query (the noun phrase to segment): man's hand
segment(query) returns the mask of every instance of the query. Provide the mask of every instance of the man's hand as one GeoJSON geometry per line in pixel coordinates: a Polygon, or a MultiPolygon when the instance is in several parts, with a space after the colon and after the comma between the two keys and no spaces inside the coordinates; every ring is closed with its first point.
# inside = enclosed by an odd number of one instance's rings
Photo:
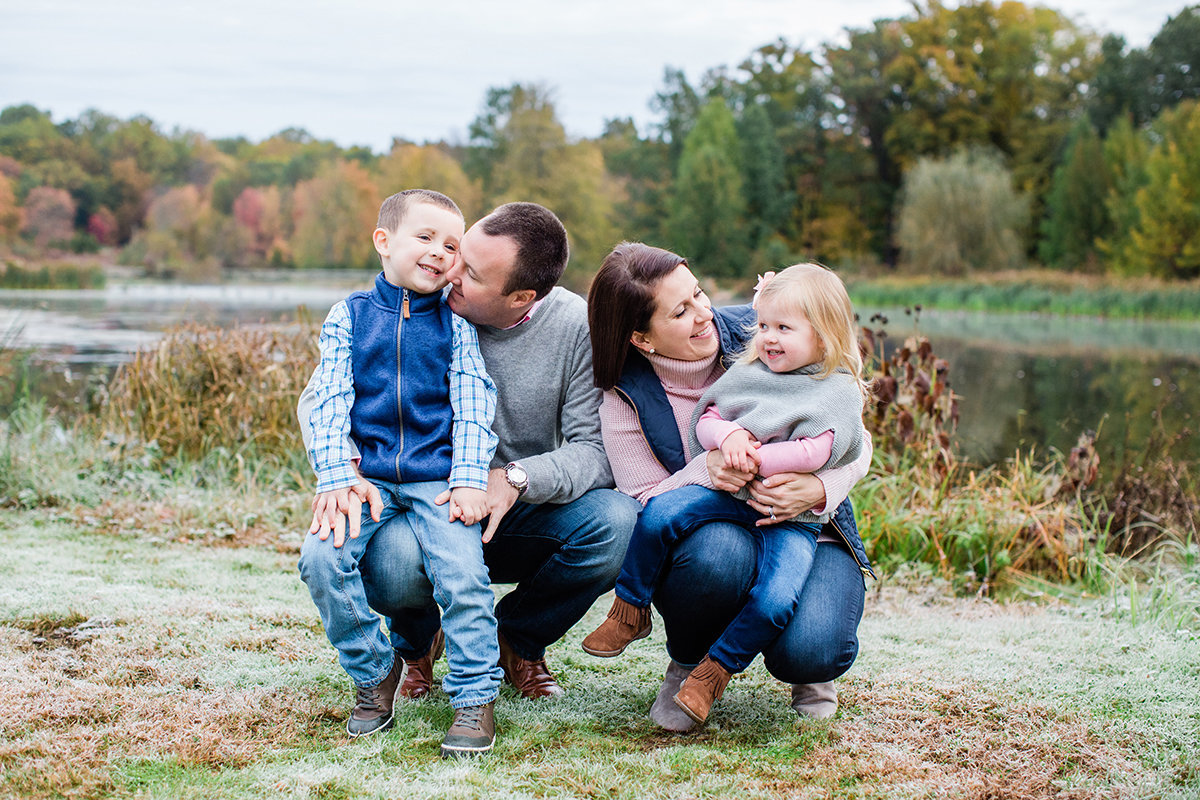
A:
{"type": "MultiPolygon", "coordinates": [[[[490,542],[500,522],[507,513],[517,501],[519,496],[517,491],[507,480],[504,469],[494,469],[489,472],[485,515],[489,519],[482,535],[482,543],[490,542]]],[[[435,499],[435,504],[442,505],[450,501],[452,492],[448,490],[438,495],[435,499]]]]}
{"type": "Polygon", "coordinates": [[[341,547],[345,540],[345,534],[348,527],[350,538],[357,538],[360,531],[362,503],[368,503],[372,520],[379,521],[383,505],[378,488],[361,477],[359,484],[329,492],[318,493],[312,502],[313,518],[308,534],[317,534],[322,541],[326,541],[332,531],[334,547],[341,547]]]}
{"type": "Polygon", "coordinates": [[[488,495],[486,491],[468,487],[457,487],[450,490],[449,499],[449,521],[461,520],[465,525],[472,525],[483,519],[488,514],[488,495]]]}
{"type": "Polygon", "coordinates": [[[505,470],[501,468],[490,470],[489,475],[487,494],[489,517],[487,525],[482,536],[483,543],[489,543],[503,518],[519,499],[519,491],[508,482],[505,470]]]}
{"type": "Polygon", "coordinates": [[[710,450],[706,456],[706,463],[710,478],[715,488],[725,491],[736,492],[744,486],[754,477],[754,473],[734,469],[726,466],[724,456],[719,450],[710,450]]]}
{"type": "Polygon", "coordinates": [[[801,513],[826,504],[825,487],[815,475],[796,473],[778,473],[769,477],[752,481],[749,486],[751,497],[748,504],[766,517],[757,521],[758,526],[770,525],[789,520],[801,513]]]}
{"type": "Polygon", "coordinates": [[[760,443],[748,430],[740,429],[731,433],[721,442],[720,450],[724,457],[724,463],[726,467],[745,473],[757,473],[761,460],[757,452],[760,443]]]}

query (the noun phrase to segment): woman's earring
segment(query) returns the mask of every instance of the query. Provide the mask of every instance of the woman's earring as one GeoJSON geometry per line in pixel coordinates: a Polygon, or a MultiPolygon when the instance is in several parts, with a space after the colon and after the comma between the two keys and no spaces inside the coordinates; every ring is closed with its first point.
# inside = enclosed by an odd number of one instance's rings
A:
{"type": "Polygon", "coordinates": [[[655,352],[655,350],[652,346],[648,351],[649,354],[654,354],[655,352]]]}

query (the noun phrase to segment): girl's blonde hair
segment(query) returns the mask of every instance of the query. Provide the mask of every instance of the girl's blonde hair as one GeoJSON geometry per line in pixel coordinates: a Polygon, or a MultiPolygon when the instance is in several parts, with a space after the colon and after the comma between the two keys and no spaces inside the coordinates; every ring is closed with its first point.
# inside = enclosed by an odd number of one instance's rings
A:
{"type": "MultiPolygon", "coordinates": [[[[867,385],[863,378],[863,362],[858,343],[858,326],[850,299],[842,280],[832,271],[821,265],[813,263],[803,263],[787,267],[769,280],[758,294],[756,303],[771,302],[779,303],[789,311],[802,313],[811,325],[821,345],[822,357],[822,369],[815,377],[825,378],[840,368],[850,372],[866,395],[867,385]]],[[[758,359],[756,345],[752,340],[738,360],[742,363],[751,363],[758,359]]],[[[754,325],[755,335],[758,329],[757,320],[754,325]]]]}

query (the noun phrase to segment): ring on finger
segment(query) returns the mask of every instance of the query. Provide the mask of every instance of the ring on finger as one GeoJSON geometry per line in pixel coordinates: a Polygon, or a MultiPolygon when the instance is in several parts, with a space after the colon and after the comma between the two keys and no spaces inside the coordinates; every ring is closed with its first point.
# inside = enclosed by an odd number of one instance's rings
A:
{"type": "Polygon", "coordinates": [[[768,506],[769,517],[773,522],[777,519],[773,506],[768,506]]]}

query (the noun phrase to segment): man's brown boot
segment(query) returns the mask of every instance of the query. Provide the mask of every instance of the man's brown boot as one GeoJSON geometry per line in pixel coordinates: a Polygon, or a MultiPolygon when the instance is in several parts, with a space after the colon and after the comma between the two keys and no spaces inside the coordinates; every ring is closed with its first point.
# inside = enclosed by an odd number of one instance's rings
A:
{"type": "Polygon", "coordinates": [[[565,695],[565,690],[558,684],[547,666],[544,658],[532,660],[524,658],[515,652],[502,633],[498,634],[499,654],[499,663],[504,673],[506,681],[515,687],[521,695],[527,699],[535,699],[565,695]]]}
{"type": "Polygon", "coordinates": [[[714,702],[721,697],[732,674],[711,657],[706,656],[684,681],[679,691],[673,699],[676,705],[698,723],[703,723],[707,718],[714,702]]]}
{"type": "Polygon", "coordinates": [[[419,699],[427,695],[430,690],[434,663],[442,654],[444,650],[444,632],[439,628],[435,634],[429,650],[425,655],[417,659],[406,662],[408,670],[399,691],[400,696],[410,699],[419,699]]]}
{"type": "Polygon", "coordinates": [[[614,657],[621,654],[631,642],[647,637],[650,633],[653,626],[649,607],[640,608],[616,596],[604,622],[583,640],[582,649],[589,654],[600,657],[614,657]]]}

